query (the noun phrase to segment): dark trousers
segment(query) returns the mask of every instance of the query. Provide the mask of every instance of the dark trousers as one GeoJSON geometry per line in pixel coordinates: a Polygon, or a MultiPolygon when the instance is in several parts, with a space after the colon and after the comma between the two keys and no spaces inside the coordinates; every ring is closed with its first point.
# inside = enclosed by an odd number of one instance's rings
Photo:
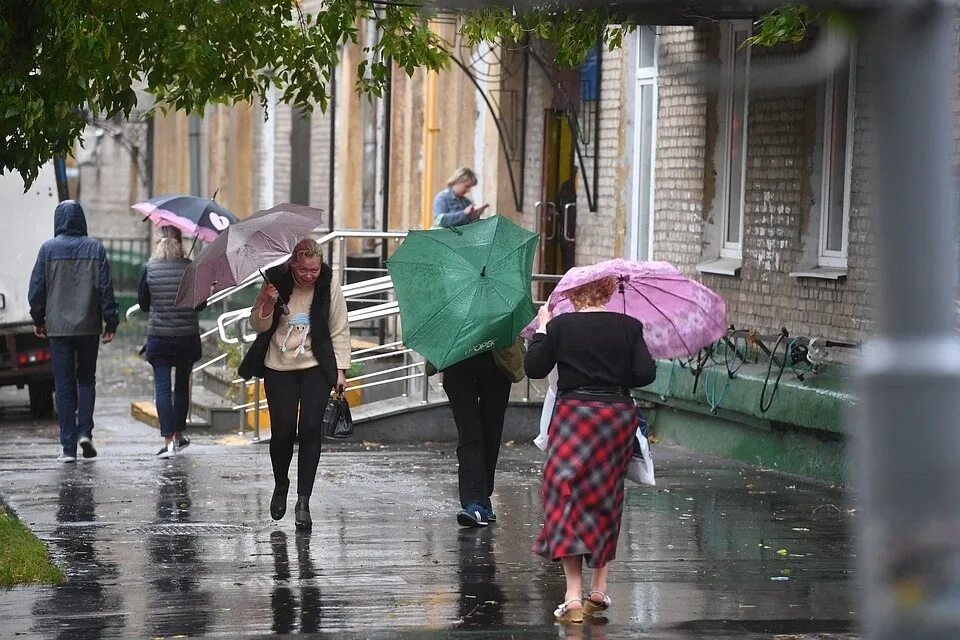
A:
{"type": "Polygon", "coordinates": [[[192,362],[179,362],[175,364],[161,362],[153,364],[155,387],[155,398],[161,435],[165,437],[171,437],[177,432],[182,432],[186,429],[186,425],[189,409],[189,387],[192,368],[192,362]],[[171,376],[175,381],[175,387],[171,383],[171,376]]]}
{"type": "Polygon", "coordinates": [[[99,335],[88,336],[67,336],[50,338],[51,355],[60,428],[60,442],[65,454],[76,455],[79,437],[91,437],[94,426],[93,417],[95,402],[95,382],[99,343],[99,335]]]}
{"type": "Polygon", "coordinates": [[[266,397],[268,402],[271,426],[270,452],[275,482],[279,484],[286,484],[295,441],[299,440],[297,495],[302,496],[311,496],[321,452],[321,431],[323,415],[332,389],[320,367],[316,366],[308,369],[289,371],[278,371],[266,368],[263,379],[266,397]]]}
{"type": "Polygon", "coordinates": [[[512,384],[504,373],[496,366],[492,355],[488,352],[453,365],[444,370],[443,384],[451,406],[458,431],[459,493],[461,504],[465,508],[470,502],[478,502],[487,509],[491,508],[490,500],[494,487],[494,480],[501,442],[505,414],[512,384]]]}

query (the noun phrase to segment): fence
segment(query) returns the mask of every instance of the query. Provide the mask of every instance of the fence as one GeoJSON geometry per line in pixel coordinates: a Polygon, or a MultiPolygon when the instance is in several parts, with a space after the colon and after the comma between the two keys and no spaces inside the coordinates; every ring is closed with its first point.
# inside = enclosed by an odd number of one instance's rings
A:
{"type": "Polygon", "coordinates": [[[101,238],[110,262],[114,289],[119,292],[133,292],[137,290],[142,269],[150,254],[150,238],[101,238]]]}

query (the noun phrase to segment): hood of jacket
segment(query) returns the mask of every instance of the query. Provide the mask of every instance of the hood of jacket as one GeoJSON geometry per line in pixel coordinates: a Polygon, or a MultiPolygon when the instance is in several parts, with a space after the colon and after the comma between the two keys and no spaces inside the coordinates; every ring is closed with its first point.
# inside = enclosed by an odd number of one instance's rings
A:
{"type": "Polygon", "coordinates": [[[84,212],[80,204],[73,200],[65,200],[58,205],[55,210],[54,231],[55,236],[63,235],[82,236],[87,236],[87,225],[84,212]]]}

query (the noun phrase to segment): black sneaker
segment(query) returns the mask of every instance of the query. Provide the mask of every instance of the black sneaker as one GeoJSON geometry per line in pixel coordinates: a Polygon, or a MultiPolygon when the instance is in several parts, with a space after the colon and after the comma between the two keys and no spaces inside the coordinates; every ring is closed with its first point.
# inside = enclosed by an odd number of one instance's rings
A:
{"type": "Polygon", "coordinates": [[[486,520],[490,523],[495,523],[497,520],[497,515],[493,512],[492,508],[484,508],[483,514],[486,520]]]}
{"type": "Polygon", "coordinates": [[[156,454],[156,459],[166,459],[174,457],[176,454],[176,447],[173,441],[169,443],[164,445],[156,454]]]}
{"type": "Polygon", "coordinates": [[[486,527],[489,523],[486,517],[486,509],[477,502],[472,502],[464,508],[460,510],[457,515],[457,521],[461,526],[468,527],[486,527]]]}
{"type": "Polygon", "coordinates": [[[183,435],[177,442],[177,449],[183,449],[189,446],[191,442],[189,438],[183,435]]]}
{"type": "Polygon", "coordinates": [[[97,457],[97,451],[92,442],[91,438],[84,436],[79,439],[78,444],[82,453],[82,457],[88,459],[97,457]]]}

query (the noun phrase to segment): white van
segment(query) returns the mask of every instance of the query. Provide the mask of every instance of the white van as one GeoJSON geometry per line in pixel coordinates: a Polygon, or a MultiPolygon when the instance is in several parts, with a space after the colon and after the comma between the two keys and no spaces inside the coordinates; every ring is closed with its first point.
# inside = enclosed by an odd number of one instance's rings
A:
{"type": "Polygon", "coordinates": [[[0,386],[16,385],[20,389],[28,387],[31,415],[36,418],[49,418],[53,411],[53,378],[49,343],[34,336],[27,295],[31,273],[41,244],[53,236],[54,211],[61,198],[54,166],[53,162],[42,167],[36,180],[25,193],[23,179],[15,171],[0,175],[0,278],[0,386]]]}

